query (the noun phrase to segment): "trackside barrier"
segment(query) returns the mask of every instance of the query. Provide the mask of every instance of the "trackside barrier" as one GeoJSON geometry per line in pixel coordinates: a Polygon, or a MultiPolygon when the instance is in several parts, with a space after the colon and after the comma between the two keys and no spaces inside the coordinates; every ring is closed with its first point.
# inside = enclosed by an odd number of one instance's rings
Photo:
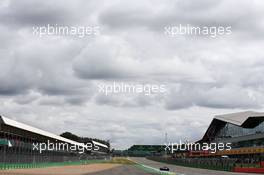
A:
{"type": "Polygon", "coordinates": [[[250,168],[236,167],[233,169],[233,172],[248,173],[257,173],[264,174],[264,168],[252,168],[254,167],[250,168]]]}
{"type": "Polygon", "coordinates": [[[208,169],[222,171],[232,171],[234,167],[234,165],[232,164],[225,164],[209,163],[211,164],[204,163],[200,163],[179,161],[171,159],[167,159],[159,157],[146,157],[149,159],[155,161],[171,164],[188,167],[195,168],[208,169]]]}
{"type": "Polygon", "coordinates": [[[69,162],[55,162],[37,163],[0,163],[0,170],[14,169],[18,169],[35,168],[40,168],[56,166],[79,165],[83,165],[95,163],[103,163],[107,161],[101,160],[84,160],[86,161],[69,162]]]}

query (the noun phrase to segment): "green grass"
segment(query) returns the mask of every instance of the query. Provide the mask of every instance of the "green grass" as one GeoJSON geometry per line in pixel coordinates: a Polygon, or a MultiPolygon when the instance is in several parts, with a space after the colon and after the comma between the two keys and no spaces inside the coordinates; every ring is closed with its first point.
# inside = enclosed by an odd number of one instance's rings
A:
{"type": "Polygon", "coordinates": [[[34,168],[42,168],[46,167],[61,166],[81,165],[83,165],[97,163],[103,163],[107,161],[103,160],[87,160],[85,161],[67,162],[54,162],[36,163],[0,163],[0,170],[11,169],[17,169],[34,168]]]}
{"type": "Polygon", "coordinates": [[[171,172],[162,172],[158,169],[147,166],[141,164],[137,164],[134,166],[145,171],[146,172],[153,174],[162,175],[177,175],[175,173],[171,172]]]}
{"type": "Polygon", "coordinates": [[[174,173],[162,172],[157,169],[133,162],[133,161],[128,159],[124,157],[120,157],[118,158],[114,158],[111,160],[90,160],[71,162],[57,162],[37,163],[0,163],[0,170],[15,169],[37,168],[44,168],[49,167],[64,166],[83,165],[91,164],[102,163],[118,164],[135,166],[136,168],[141,169],[146,172],[153,174],[164,175],[171,175],[174,173]]]}
{"type": "Polygon", "coordinates": [[[104,162],[107,163],[121,164],[130,165],[135,165],[135,162],[132,161],[124,157],[120,157],[118,158],[114,158],[111,160],[104,162]]]}
{"type": "Polygon", "coordinates": [[[126,158],[114,158],[111,160],[89,160],[70,162],[54,162],[36,163],[0,163],[0,170],[11,169],[16,169],[35,168],[41,168],[57,166],[63,166],[82,165],[99,163],[103,163],[120,164],[131,165],[135,165],[135,163],[133,161],[129,160],[126,158]]]}

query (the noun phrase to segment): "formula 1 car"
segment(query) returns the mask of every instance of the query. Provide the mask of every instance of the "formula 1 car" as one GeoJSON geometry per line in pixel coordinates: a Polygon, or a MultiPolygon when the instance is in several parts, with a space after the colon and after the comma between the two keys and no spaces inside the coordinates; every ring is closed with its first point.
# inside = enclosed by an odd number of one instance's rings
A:
{"type": "Polygon", "coordinates": [[[161,171],[170,171],[170,169],[168,167],[164,166],[165,167],[161,167],[160,170],[161,171]]]}

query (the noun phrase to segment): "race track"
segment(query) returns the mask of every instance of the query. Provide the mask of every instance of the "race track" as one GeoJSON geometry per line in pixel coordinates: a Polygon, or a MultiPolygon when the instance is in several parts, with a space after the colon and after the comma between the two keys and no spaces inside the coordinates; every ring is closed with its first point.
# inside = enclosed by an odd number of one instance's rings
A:
{"type": "MultiPolygon", "coordinates": [[[[225,172],[223,171],[218,171],[202,169],[185,167],[168,164],[158,162],[149,160],[145,158],[136,158],[134,157],[129,159],[140,164],[145,166],[132,165],[126,164],[110,164],[106,163],[92,164],[76,166],[69,166],[49,167],[45,168],[25,169],[1,170],[0,171],[0,175],[155,175],[160,174],[156,172],[158,171],[153,171],[156,173],[150,173],[149,169],[154,169],[158,170],[161,167],[166,166],[170,168],[170,172],[177,175],[244,175],[240,173],[225,172]],[[144,169],[143,167],[149,167],[144,169]]],[[[250,175],[255,175],[254,173],[250,175]]],[[[251,174],[246,174],[249,175],[251,174]]]]}
{"type": "MultiPolygon", "coordinates": [[[[168,164],[158,162],[149,160],[145,158],[129,158],[132,160],[141,164],[143,164],[157,169],[161,167],[166,166],[170,168],[170,171],[177,173],[175,174],[193,175],[243,175],[245,174],[237,173],[228,172],[220,171],[210,170],[194,168],[185,167],[168,164]]],[[[248,174],[247,172],[247,175],[257,175],[255,174],[248,174]]]]}
{"type": "Polygon", "coordinates": [[[121,165],[123,166],[119,166],[108,170],[92,173],[86,174],[89,175],[153,175],[155,174],[151,174],[144,171],[132,165],[121,165]]]}

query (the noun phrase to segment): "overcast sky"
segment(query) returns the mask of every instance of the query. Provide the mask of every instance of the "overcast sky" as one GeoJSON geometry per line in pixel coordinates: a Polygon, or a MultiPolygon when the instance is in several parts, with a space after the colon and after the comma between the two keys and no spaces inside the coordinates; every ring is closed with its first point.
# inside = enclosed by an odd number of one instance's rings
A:
{"type": "Polygon", "coordinates": [[[110,0],[89,0],[55,1],[47,0],[43,1],[29,0],[0,0],[0,113],[8,117],[57,134],[67,131],[83,136],[95,137],[102,139],[109,139],[114,147],[119,149],[128,147],[134,144],[163,144],[166,131],[170,141],[176,142],[180,139],[194,141],[202,137],[214,115],[247,110],[263,111],[264,91],[264,0],[218,0],[214,1],[210,0],[136,0],[130,1],[110,0]],[[98,92],[98,83],[110,83],[115,81],[129,83],[147,83],[166,84],[167,94],[147,96],[142,94],[117,94],[106,96],[98,92]],[[33,26],[43,26],[48,24],[54,25],[81,26],[100,26],[100,35],[81,38],[69,36],[46,36],[40,37],[32,34],[33,26]],[[232,26],[232,34],[216,37],[179,35],[175,37],[169,37],[164,34],[164,26],[179,24],[199,26],[232,26]]]}

